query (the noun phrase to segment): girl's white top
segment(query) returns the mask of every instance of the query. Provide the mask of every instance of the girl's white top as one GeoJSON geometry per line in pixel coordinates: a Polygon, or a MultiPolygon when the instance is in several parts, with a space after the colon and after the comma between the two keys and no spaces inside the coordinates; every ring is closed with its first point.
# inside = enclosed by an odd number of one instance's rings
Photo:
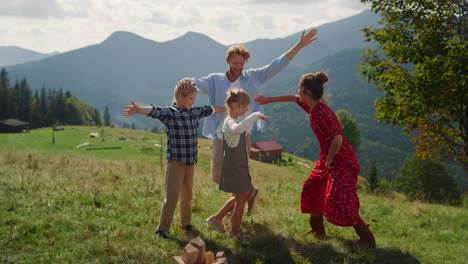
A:
{"type": "Polygon", "coordinates": [[[232,148],[237,147],[239,143],[240,135],[245,132],[249,130],[252,125],[259,119],[263,116],[260,112],[254,112],[241,121],[228,116],[225,119],[222,127],[216,131],[218,138],[223,138],[222,132],[224,134],[224,138],[228,146],[232,148]]]}

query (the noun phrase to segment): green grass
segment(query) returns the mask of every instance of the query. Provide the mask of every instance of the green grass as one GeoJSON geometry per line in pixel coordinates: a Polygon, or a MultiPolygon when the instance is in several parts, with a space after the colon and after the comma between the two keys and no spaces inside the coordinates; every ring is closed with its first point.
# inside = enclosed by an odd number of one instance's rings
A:
{"type": "MultiPolygon", "coordinates": [[[[171,256],[180,255],[181,250],[191,238],[179,228],[180,219],[177,210],[170,233],[172,240],[164,241],[152,236],[158,222],[163,194],[164,169],[160,165],[160,148],[155,146],[165,136],[136,130],[87,127],[65,127],[64,131],[55,131],[55,144],[52,144],[52,132],[51,128],[35,130],[24,134],[0,134],[0,263],[171,263],[171,256]],[[91,147],[122,147],[114,150],[89,150],[75,147],[84,142],[90,142],[91,147]],[[102,138],[89,138],[89,132],[101,132],[102,138]],[[133,140],[119,140],[120,137],[133,137],[133,140]]],[[[409,200],[398,193],[389,198],[360,193],[362,217],[370,224],[378,244],[378,249],[356,248],[353,243],[357,238],[352,229],[327,224],[328,239],[322,240],[300,235],[308,230],[308,216],[300,213],[300,194],[303,181],[307,178],[312,162],[296,157],[292,159],[305,164],[293,163],[283,166],[253,162],[251,170],[254,184],[262,190],[257,209],[253,216],[244,216],[242,228],[251,238],[240,241],[236,241],[207,228],[204,219],[215,213],[229,196],[218,190],[211,180],[209,164],[211,156],[210,141],[201,139],[199,161],[196,169],[193,206],[193,223],[211,251],[227,251],[229,263],[466,263],[468,259],[467,241],[468,237],[468,212],[466,208],[423,203],[409,200]]]]}

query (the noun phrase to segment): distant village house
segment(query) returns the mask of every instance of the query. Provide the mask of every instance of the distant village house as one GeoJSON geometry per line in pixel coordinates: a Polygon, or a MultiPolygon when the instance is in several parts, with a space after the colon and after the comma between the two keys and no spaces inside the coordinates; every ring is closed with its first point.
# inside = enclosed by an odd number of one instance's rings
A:
{"type": "Polygon", "coordinates": [[[281,160],[283,148],[282,147],[279,143],[273,140],[271,141],[266,141],[253,143],[251,144],[250,153],[250,158],[255,160],[262,161],[271,162],[277,160],[281,160]]]}
{"type": "Polygon", "coordinates": [[[15,119],[3,119],[5,120],[0,120],[0,133],[15,133],[29,131],[30,127],[30,123],[23,121],[15,119]]]}

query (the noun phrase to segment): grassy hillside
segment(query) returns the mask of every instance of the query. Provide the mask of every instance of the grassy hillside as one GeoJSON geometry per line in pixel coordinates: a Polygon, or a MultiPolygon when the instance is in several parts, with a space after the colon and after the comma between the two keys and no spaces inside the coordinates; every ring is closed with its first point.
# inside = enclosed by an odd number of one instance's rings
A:
{"type": "MultiPolygon", "coordinates": [[[[54,145],[50,128],[23,134],[0,134],[0,263],[170,263],[171,256],[178,255],[190,237],[179,229],[179,215],[176,211],[169,242],[158,239],[152,235],[156,227],[163,197],[163,170],[160,166],[160,148],[154,145],[160,143],[161,135],[126,129],[83,127],[65,127],[64,131],[56,131],[54,145]],[[121,147],[121,149],[88,150],[75,146],[89,141],[92,147],[121,147]],[[101,132],[100,138],[89,138],[90,132],[101,132]],[[119,137],[132,137],[132,140],[119,140],[119,137]]],[[[299,202],[301,187],[314,163],[292,156],[290,164],[283,166],[252,162],[252,175],[254,184],[262,189],[257,210],[252,216],[246,216],[242,224],[244,231],[250,235],[250,239],[236,241],[207,228],[204,219],[213,214],[229,196],[219,190],[211,181],[209,166],[211,154],[210,141],[201,139],[199,161],[195,175],[193,210],[193,223],[211,251],[227,251],[229,263],[466,263],[468,259],[466,245],[468,230],[468,209],[408,201],[403,196],[381,197],[360,193],[362,217],[371,224],[378,243],[377,250],[354,248],[352,242],[357,239],[352,229],[327,225],[328,239],[322,240],[300,235],[308,230],[308,216],[300,213],[299,202]]]]}

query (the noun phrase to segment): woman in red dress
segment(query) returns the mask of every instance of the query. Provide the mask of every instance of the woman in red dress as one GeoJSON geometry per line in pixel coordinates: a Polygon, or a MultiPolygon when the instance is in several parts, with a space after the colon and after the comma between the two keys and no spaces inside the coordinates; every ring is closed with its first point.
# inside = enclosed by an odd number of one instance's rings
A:
{"type": "Polygon", "coordinates": [[[261,105],[276,102],[295,102],[310,115],[310,125],[320,144],[320,158],[312,170],[308,178],[304,183],[301,198],[301,212],[310,214],[311,233],[320,237],[325,235],[325,230],[323,222],[324,215],[330,223],[340,226],[353,226],[360,239],[358,243],[372,247],[376,246],[373,234],[359,215],[359,201],[356,191],[357,178],[360,170],[360,166],[355,153],[350,143],[344,136],[340,124],[336,115],[330,107],[322,101],[324,90],[323,86],[328,80],[328,76],[323,72],[303,74],[299,82],[299,95],[289,95],[274,97],[256,96],[255,101],[261,105]]]}

